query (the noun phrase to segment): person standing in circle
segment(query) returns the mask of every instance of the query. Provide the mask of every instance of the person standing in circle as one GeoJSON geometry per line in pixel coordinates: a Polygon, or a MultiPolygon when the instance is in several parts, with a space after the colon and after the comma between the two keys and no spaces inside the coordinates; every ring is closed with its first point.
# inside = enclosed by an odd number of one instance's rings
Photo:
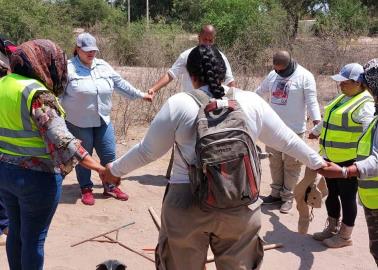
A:
{"type": "MultiPolygon", "coordinates": [[[[188,164],[195,165],[196,124],[199,108],[198,103],[187,93],[181,92],[170,97],[153,120],[143,140],[132,148],[124,155],[110,164],[104,173],[99,176],[103,179],[112,182],[115,176],[122,176],[163,156],[172,146],[176,144],[172,173],[163,202],[161,217],[161,226],[156,254],[156,269],[169,269],[192,270],[204,269],[209,245],[213,252],[217,269],[260,269],[263,257],[263,246],[258,234],[261,226],[260,211],[261,199],[251,204],[233,208],[219,209],[201,204],[192,192],[188,164]]],[[[300,160],[312,169],[316,170],[327,165],[321,157],[301,140],[293,131],[288,128],[280,118],[264,100],[252,92],[234,88],[223,85],[226,71],[226,65],[219,51],[213,46],[200,45],[194,48],[188,56],[187,67],[194,90],[220,103],[225,103],[230,96],[237,101],[245,115],[246,123],[249,127],[252,140],[258,140],[300,160]]],[[[206,179],[205,186],[211,181],[206,179]]],[[[228,157],[233,154],[228,151],[228,157]]]]}
{"type": "MultiPolygon", "coordinates": [[[[96,40],[90,33],[83,33],[78,35],[74,52],[74,57],[68,61],[68,84],[63,94],[60,98],[63,107],[66,111],[67,115],[66,120],[68,128],[73,135],[82,141],[83,147],[91,154],[95,150],[100,159],[102,165],[106,166],[109,163],[115,160],[116,155],[115,148],[115,137],[113,128],[110,117],[112,106],[112,94],[114,89],[123,95],[130,99],[143,99],[147,101],[152,101],[152,96],[137,89],[119,75],[108,63],[101,59],[95,58],[98,51],[96,40]]],[[[81,190],[81,200],[84,205],[94,205],[95,201],[92,191],[93,183],[91,179],[91,171],[79,165],[75,168],[77,177],[81,190]]],[[[104,185],[103,195],[125,201],[129,196],[119,188],[113,185],[104,185]]]]}
{"type": "MultiPolygon", "coordinates": [[[[366,130],[374,117],[374,102],[372,97],[365,86],[363,78],[363,67],[357,63],[352,63],[344,66],[339,73],[331,77],[334,80],[339,83],[342,94],[338,96],[325,107],[324,120],[317,126],[313,129],[309,136],[311,138],[317,138],[320,134],[320,152],[326,161],[334,162],[340,166],[347,166],[351,165],[356,161],[357,155],[356,151],[358,142],[364,130],[366,130]]],[[[357,208],[356,197],[358,185],[357,177],[346,174],[341,177],[336,179],[326,179],[328,191],[328,195],[325,202],[328,216],[326,226],[321,232],[314,233],[313,237],[315,240],[322,241],[327,247],[334,248],[339,248],[352,245],[352,241],[351,236],[357,214],[357,208]]]]}
{"type": "Polygon", "coordinates": [[[10,64],[12,73],[0,79],[0,195],[4,202],[9,219],[9,232],[7,238],[6,246],[9,268],[13,270],[27,269],[32,270],[42,270],[44,259],[44,245],[51,222],[57,208],[61,195],[63,178],[79,163],[87,168],[100,172],[106,169],[92,158],[79,142],[67,129],[64,119],[65,113],[57,98],[63,91],[67,81],[67,64],[64,52],[55,44],[49,40],[40,39],[26,42],[18,46],[16,51],[11,55],[10,64]]]}

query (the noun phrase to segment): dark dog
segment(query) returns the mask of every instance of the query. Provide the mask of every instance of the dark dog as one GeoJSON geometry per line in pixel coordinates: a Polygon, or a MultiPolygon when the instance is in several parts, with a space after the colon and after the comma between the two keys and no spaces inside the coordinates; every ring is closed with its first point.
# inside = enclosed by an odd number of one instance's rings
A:
{"type": "Polygon", "coordinates": [[[117,260],[108,260],[96,266],[96,270],[124,270],[128,267],[126,265],[122,263],[117,260]]]}

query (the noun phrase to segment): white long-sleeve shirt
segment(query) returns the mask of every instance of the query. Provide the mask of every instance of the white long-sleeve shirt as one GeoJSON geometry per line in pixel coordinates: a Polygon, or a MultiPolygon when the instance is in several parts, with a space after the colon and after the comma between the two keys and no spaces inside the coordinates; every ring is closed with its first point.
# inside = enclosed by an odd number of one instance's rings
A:
{"type": "MultiPolygon", "coordinates": [[[[172,78],[177,79],[177,78],[181,80],[181,85],[184,92],[193,90],[191,79],[188,72],[186,68],[187,60],[190,53],[194,48],[195,47],[193,47],[182,52],[176,61],[168,71],[169,74],[172,78]]],[[[220,53],[225,63],[226,67],[226,71],[224,83],[225,84],[227,85],[235,80],[234,79],[232,72],[231,67],[228,60],[225,55],[221,52],[220,53]]]]}
{"type": "MultiPolygon", "coordinates": [[[[124,155],[112,163],[111,173],[116,176],[122,176],[157,159],[166,153],[176,141],[187,163],[193,163],[195,158],[195,145],[196,137],[195,122],[199,108],[196,102],[188,95],[184,93],[178,93],[167,100],[152,122],[143,140],[138,144],[133,147],[124,155]]],[[[321,167],[323,159],[291,130],[287,127],[279,117],[264,100],[254,93],[241,90],[235,90],[235,98],[240,104],[242,109],[246,114],[252,137],[255,141],[259,140],[264,143],[280,151],[288,154],[296,158],[312,169],[317,169],[321,167]]],[[[188,171],[186,166],[177,151],[174,156],[173,168],[170,183],[189,183],[188,171]]],[[[207,86],[199,88],[210,95],[207,86]]],[[[228,87],[224,86],[226,92],[228,87]]]]}
{"type": "Polygon", "coordinates": [[[360,161],[355,162],[356,167],[357,166],[359,174],[359,179],[365,179],[378,176],[378,134],[377,129],[373,135],[372,149],[372,153],[365,159],[360,161]]]}
{"type": "Polygon", "coordinates": [[[289,127],[296,133],[299,134],[306,131],[307,112],[312,120],[321,120],[321,116],[317,98],[316,83],[313,74],[302,66],[298,64],[294,73],[290,76],[286,78],[280,77],[273,69],[256,90],[256,93],[265,98],[269,103],[273,109],[281,118],[285,123],[289,127]]]}

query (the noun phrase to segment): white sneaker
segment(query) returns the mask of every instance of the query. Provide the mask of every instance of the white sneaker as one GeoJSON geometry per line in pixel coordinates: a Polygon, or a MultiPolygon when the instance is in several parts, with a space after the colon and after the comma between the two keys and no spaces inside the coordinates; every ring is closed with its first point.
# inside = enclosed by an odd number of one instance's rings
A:
{"type": "Polygon", "coordinates": [[[0,237],[0,246],[5,246],[6,242],[6,235],[5,234],[1,234],[0,237]]]}

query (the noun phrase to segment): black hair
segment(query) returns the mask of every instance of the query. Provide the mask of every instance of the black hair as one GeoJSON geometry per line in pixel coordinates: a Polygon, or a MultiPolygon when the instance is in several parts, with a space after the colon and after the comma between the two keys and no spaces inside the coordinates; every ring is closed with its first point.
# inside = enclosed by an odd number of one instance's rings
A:
{"type": "Polygon", "coordinates": [[[186,67],[190,76],[195,76],[203,83],[209,86],[209,89],[213,96],[218,99],[224,96],[224,89],[221,85],[225,78],[226,70],[226,66],[222,56],[219,51],[215,46],[207,45],[199,45],[192,50],[188,56],[187,63],[186,67]]]}

